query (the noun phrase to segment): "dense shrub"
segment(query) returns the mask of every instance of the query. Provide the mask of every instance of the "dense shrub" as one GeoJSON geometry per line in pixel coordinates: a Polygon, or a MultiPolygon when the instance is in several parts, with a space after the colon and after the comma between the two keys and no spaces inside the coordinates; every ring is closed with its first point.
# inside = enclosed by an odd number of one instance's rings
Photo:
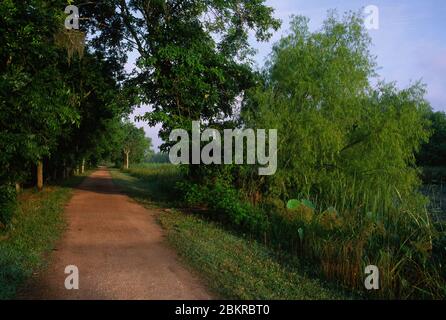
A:
{"type": "Polygon", "coordinates": [[[0,187],[0,226],[6,226],[11,220],[15,211],[16,205],[16,191],[14,187],[6,185],[0,187]]]}
{"type": "Polygon", "coordinates": [[[220,181],[213,181],[212,184],[198,184],[184,181],[177,184],[178,188],[183,192],[183,197],[184,203],[190,206],[206,206],[207,211],[211,213],[213,217],[242,229],[250,232],[254,234],[262,234],[266,231],[268,224],[268,218],[264,211],[259,208],[254,206],[241,197],[241,193],[230,184],[220,181]]]}

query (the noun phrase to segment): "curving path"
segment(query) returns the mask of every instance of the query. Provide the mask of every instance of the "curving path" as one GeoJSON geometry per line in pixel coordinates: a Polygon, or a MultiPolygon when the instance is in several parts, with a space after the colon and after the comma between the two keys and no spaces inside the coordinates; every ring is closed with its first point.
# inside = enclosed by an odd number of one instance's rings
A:
{"type": "Polygon", "coordinates": [[[68,229],[52,254],[49,268],[33,279],[21,297],[27,299],[211,299],[210,295],[202,283],[179,262],[175,252],[165,244],[162,228],[156,223],[154,213],[138,204],[125,195],[113,184],[111,176],[107,169],[100,169],[84,180],[75,192],[65,211],[68,222],[68,229]],[[66,290],[64,283],[67,276],[64,272],[67,265],[76,265],[79,270],[79,290],[66,290]]]}

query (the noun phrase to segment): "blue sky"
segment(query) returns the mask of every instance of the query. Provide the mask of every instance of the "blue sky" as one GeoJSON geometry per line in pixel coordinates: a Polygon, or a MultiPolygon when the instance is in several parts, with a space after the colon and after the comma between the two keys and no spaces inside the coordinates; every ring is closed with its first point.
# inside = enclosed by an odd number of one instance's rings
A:
{"type": "MultiPolygon", "coordinates": [[[[379,8],[380,22],[379,30],[369,30],[373,42],[372,53],[377,56],[380,77],[388,82],[393,81],[397,83],[398,87],[403,88],[420,79],[427,84],[427,98],[431,103],[434,110],[446,111],[446,0],[376,0],[370,1],[350,0],[268,0],[266,2],[275,9],[275,16],[283,21],[282,27],[272,38],[268,43],[258,43],[252,41],[253,47],[259,50],[255,58],[259,67],[263,66],[265,60],[271,51],[272,46],[287,32],[291,15],[303,15],[310,18],[310,29],[315,30],[320,27],[329,9],[336,9],[341,13],[350,10],[356,11],[369,5],[374,5],[379,8]]],[[[161,142],[157,136],[158,128],[149,128],[142,123],[137,123],[137,127],[144,127],[148,136],[152,137],[155,146],[158,147],[161,142]]],[[[144,113],[147,109],[143,108],[135,112],[138,114],[144,113]]]]}

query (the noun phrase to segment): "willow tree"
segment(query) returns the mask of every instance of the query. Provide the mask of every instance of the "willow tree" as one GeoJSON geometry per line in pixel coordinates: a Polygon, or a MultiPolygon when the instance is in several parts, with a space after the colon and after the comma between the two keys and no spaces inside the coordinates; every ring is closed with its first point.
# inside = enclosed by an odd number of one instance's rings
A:
{"type": "Polygon", "coordinates": [[[414,155],[429,135],[428,125],[425,116],[430,107],[424,97],[425,91],[423,85],[417,84],[400,91],[394,85],[380,82],[372,86],[376,66],[374,58],[370,53],[370,39],[363,25],[361,16],[353,13],[345,15],[342,19],[332,12],[319,31],[311,32],[308,27],[308,18],[296,17],[292,20],[290,32],[275,46],[270,60],[266,67],[264,84],[251,92],[249,102],[244,105],[245,121],[250,125],[262,128],[278,128],[278,173],[269,180],[267,188],[269,192],[285,199],[298,196],[316,199],[322,207],[339,206],[348,209],[359,207],[364,211],[385,211],[401,197],[408,199],[415,195],[418,181],[414,155]]]}

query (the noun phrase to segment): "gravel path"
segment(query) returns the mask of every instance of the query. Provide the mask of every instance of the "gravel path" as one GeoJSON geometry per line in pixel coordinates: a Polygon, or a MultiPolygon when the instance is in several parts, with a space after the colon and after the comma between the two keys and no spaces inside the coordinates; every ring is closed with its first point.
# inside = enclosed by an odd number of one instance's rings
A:
{"type": "Polygon", "coordinates": [[[29,299],[209,299],[212,297],[197,277],[193,275],[179,262],[175,252],[166,245],[161,227],[157,224],[153,213],[128,198],[113,183],[108,169],[100,169],[84,180],[75,192],[65,211],[68,221],[68,229],[52,254],[49,268],[41,274],[35,276],[24,290],[20,298],[29,299]],[[65,268],[69,265],[76,265],[79,271],[79,290],[69,290],[65,289],[65,268]]]}

